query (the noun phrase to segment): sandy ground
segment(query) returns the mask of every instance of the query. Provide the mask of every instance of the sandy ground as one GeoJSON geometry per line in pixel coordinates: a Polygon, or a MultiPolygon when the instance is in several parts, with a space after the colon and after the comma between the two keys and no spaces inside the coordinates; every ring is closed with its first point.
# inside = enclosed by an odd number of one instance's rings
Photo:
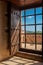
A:
{"type": "MultiPolygon", "coordinates": [[[[35,39],[35,35],[33,34],[26,34],[26,49],[31,49],[35,50],[35,39]]],[[[41,51],[42,49],[42,35],[41,34],[37,34],[36,37],[36,43],[37,41],[36,45],[37,49],[36,50],[37,50],[41,51]]],[[[23,48],[25,48],[25,38],[24,34],[22,35],[21,36],[21,43],[22,41],[21,46],[23,48]],[[24,42],[24,43],[23,44],[23,42],[24,42]]]]}
{"type": "MultiPolygon", "coordinates": [[[[30,49],[35,50],[35,44],[30,44],[26,43],[26,49],[30,49]]],[[[36,46],[36,50],[41,51],[42,51],[42,45],[38,44],[36,46]]],[[[25,48],[25,43],[21,43],[21,48],[25,48]]]]}

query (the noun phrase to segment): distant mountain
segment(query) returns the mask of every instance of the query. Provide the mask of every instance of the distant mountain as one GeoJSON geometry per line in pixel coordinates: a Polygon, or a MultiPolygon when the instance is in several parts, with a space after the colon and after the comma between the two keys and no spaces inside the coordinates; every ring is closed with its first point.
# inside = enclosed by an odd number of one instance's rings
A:
{"type": "Polygon", "coordinates": [[[39,34],[43,33],[41,31],[37,31],[36,33],[41,33],[39,34]]]}
{"type": "Polygon", "coordinates": [[[26,33],[36,33],[33,31],[26,31],[26,33]]]}
{"type": "MultiPolygon", "coordinates": [[[[26,33],[36,33],[33,31],[26,31],[26,33]]],[[[43,33],[40,31],[36,31],[37,35],[39,32],[39,34],[43,33]]],[[[20,32],[25,33],[25,31],[23,30],[20,32]]]]}
{"type": "MultiPolygon", "coordinates": [[[[35,33],[34,31],[26,31],[26,33],[35,33]]],[[[38,33],[42,34],[41,33],[43,32],[39,31],[35,32],[38,33]]]]}

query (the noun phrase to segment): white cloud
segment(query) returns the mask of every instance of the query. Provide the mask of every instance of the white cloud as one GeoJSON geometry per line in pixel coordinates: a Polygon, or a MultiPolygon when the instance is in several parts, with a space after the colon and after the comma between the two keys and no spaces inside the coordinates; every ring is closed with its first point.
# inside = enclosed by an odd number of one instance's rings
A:
{"type": "Polygon", "coordinates": [[[32,18],[32,16],[27,17],[30,18],[32,18]]]}

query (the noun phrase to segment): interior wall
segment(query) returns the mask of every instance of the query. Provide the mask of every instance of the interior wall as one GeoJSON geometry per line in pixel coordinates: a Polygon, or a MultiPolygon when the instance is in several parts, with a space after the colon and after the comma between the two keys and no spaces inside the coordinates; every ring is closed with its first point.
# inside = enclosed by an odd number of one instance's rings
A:
{"type": "MultiPolygon", "coordinates": [[[[9,50],[7,49],[7,45],[8,45],[8,33],[6,31],[8,27],[7,23],[8,23],[7,16],[6,15],[7,14],[7,3],[3,1],[0,1],[0,60],[2,60],[10,56],[9,54],[9,50]]],[[[19,45],[18,44],[19,44],[19,22],[20,22],[20,13],[19,10],[16,10],[15,8],[11,8],[11,34],[13,30],[13,34],[11,35],[11,37],[14,40],[11,42],[11,54],[13,55],[13,54],[15,54],[18,50],[19,49],[19,45]],[[15,30],[15,29],[17,29],[15,30]],[[17,30],[17,31],[16,30],[17,30]],[[16,31],[16,32],[15,31],[16,31]],[[15,36],[14,36],[15,35],[15,36]]],[[[10,18],[10,17],[9,17],[10,18]]]]}
{"type": "Polygon", "coordinates": [[[8,33],[6,32],[7,26],[7,15],[6,17],[7,9],[7,3],[3,1],[0,1],[0,60],[2,60],[7,57],[9,56],[9,51],[7,50],[8,38],[8,33]]]}

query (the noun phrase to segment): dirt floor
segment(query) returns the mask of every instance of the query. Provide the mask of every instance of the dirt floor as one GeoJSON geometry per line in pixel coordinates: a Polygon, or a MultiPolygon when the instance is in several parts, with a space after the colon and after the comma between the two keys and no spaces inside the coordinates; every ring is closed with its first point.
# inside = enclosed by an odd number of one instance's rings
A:
{"type": "Polygon", "coordinates": [[[15,56],[13,56],[13,57],[5,61],[0,62],[0,65],[43,65],[43,62],[35,61],[36,60],[27,59],[15,56]]]}

